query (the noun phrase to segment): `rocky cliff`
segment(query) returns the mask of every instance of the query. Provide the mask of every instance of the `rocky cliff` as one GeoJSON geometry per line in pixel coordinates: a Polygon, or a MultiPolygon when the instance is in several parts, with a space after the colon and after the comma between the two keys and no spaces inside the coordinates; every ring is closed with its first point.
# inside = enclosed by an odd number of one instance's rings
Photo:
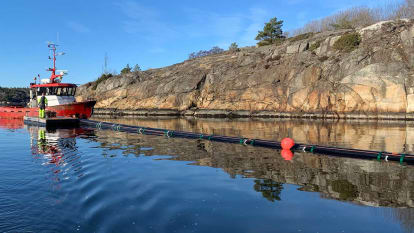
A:
{"type": "Polygon", "coordinates": [[[163,68],[111,77],[99,83],[89,83],[79,88],[77,100],[97,99],[96,112],[103,114],[116,113],[135,115],[170,115],[175,114],[201,116],[206,115],[281,117],[297,116],[304,117],[352,118],[385,118],[414,119],[414,20],[384,21],[368,27],[355,30],[345,30],[304,35],[289,39],[278,45],[265,46],[257,48],[249,47],[236,52],[227,51],[223,53],[190,60],[163,68]],[[350,33],[361,37],[356,49],[341,50],[336,43],[350,33]]]}

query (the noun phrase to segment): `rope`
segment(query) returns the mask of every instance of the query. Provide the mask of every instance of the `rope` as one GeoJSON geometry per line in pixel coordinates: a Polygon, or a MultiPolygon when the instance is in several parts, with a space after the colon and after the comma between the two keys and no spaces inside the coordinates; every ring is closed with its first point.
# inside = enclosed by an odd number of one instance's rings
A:
{"type": "Polygon", "coordinates": [[[145,134],[145,129],[141,128],[139,128],[138,133],[141,134],[145,134]]]}
{"type": "Polygon", "coordinates": [[[310,150],[311,153],[314,153],[315,146],[312,146],[310,150]]]}
{"type": "Polygon", "coordinates": [[[401,154],[400,160],[400,164],[402,164],[406,155],[405,154],[401,154]]]}
{"type": "Polygon", "coordinates": [[[171,132],[168,130],[165,131],[165,136],[169,138],[169,137],[173,136],[173,132],[171,132]]]}
{"type": "Polygon", "coordinates": [[[112,130],[119,131],[120,127],[119,125],[113,124],[112,126],[112,130]]]}
{"type": "Polygon", "coordinates": [[[240,144],[248,146],[247,145],[247,143],[245,143],[249,140],[245,138],[241,138],[239,141],[240,144]]]}
{"type": "Polygon", "coordinates": [[[382,152],[379,152],[377,156],[377,160],[380,161],[382,156],[382,152]]]}

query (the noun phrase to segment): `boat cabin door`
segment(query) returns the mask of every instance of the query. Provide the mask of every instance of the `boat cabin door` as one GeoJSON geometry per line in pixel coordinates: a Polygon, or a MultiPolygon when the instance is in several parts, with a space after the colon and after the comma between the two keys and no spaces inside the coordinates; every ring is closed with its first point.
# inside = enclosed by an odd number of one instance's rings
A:
{"type": "Polygon", "coordinates": [[[30,93],[29,91],[30,99],[30,100],[28,104],[28,107],[33,108],[37,107],[37,101],[36,88],[30,88],[30,93]]]}

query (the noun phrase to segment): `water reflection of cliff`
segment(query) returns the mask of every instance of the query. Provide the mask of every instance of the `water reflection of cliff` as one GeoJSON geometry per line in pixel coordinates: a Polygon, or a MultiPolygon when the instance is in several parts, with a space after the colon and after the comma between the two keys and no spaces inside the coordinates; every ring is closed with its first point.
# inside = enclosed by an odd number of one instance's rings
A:
{"type": "Polygon", "coordinates": [[[134,151],[135,156],[150,155],[178,155],[171,160],[191,161],[193,165],[207,166],[221,168],[233,177],[239,175],[256,179],[256,190],[262,192],[264,197],[273,200],[278,200],[278,193],[283,189],[278,183],[295,184],[301,186],[298,190],[318,192],[325,198],[347,201],[359,204],[373,206],[404,207],[414,207],[413,197],[414,193],[414,167],[404,167],[397,163],[390,163],[324,156],[305,153],[296,153],[293,161],[286,161],[280,157],[279,151],[269,149],[231,144],[216,143],[208,141],[179,139],[121,133],[110,131],[96,131],[96,140],[101,143],[103,148],[112,149],[123,149],[126,155],[134,151]],[[146,148],[156,145],[151,152],[140,148],[146,148]]]}
{"type": "Polygon", "coordinates": [[[411,233],[414,232],[414,209],[412,208],[400,208],[396,209],[384,209],[384,216],[395,220],[401,223],[402,227],[406,230],[407,233],[411,233]]]}
{"type": "Polygon", "coordinates": [[[93,139],[99,142],[111,155],[110,150],[122,150],[124,157],[131,153],[135,156],[168,155],[174,155],[170,160],[189,161],[191,165],[206,166],[220,168],[227,172],[231,177],[242,176],[254,179],[253,189],[258,192],[266,199],[273,202],[283,201],[281,195],[285,184],[293,184],[301,186],[297,190],[312,192],[318,192],[322,198],[332,199],[349,202],[361,205],[373,206],[394,207],[389,209],[384,209],[384,215],[398,221],[407,232],[414,232],[414,204],[413,200],[414,190],[414,166],[402,166],[397,163],[390,163],[324,156],[306,153],[296,153],[292,161],[286,161],[281,158],[279,151],[263,148],[198,140],[190,140],[131,134],[108,131],[96,131],[97,138],[93,139]],[[147,149],[153,147],[151,151],[147,149]]]}
{"type": "Polygon", "coordinates": [[[349,147],[361,149],[368,149],[381,151],[414,153],[414,122],[388,121],[332,121],[310,120],[264,119],[205,119],[183,118],[153,118],[129,119],[122,118],[118,119],[96,119],[99,120],[127,124],[170,129],[175,130],[182,130],[212,134],[235,136],[241,136],[249,138],[256,138],[274,140],[278,141],[287,136],[293,137],[296,141],[309,144],[329,145],[334,146],[349,147]]]}

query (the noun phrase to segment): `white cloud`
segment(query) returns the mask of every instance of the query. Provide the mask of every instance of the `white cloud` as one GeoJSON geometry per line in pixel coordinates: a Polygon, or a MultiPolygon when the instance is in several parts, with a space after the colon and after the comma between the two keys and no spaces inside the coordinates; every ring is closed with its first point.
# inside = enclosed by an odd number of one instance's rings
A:
{"type": "Polygon", "coordinates": [[[211,42],[223,48],[227,47],[233,42],[235,42],[242,46],[255,44],[254,39],[258,31],[263,28],[264,22],[269,20],[270,15],[268,11],[259,7],[254,7],[249,9],[247,14],[242,12],[236,13],[229,15],[221,15],[214,13],[206,12],[196,9],[187,8],[185,11],[189,23],[184,27],[186,32],[189,37],[215,37],[216,41],[211,42]]]}
{"type": "Polygon", "coordinates": [[[127,19],[122,22],[122,26],[125,32],[132,34],[139,33],[141,37],[151,41],[157,42],[161,42],[169,40],[176,36],[177,32],[173,28],[172,26],[165,22],[161,18],[161,13],[153,8],[147,7],[143,5],[136,2],[130,1],[126,1],[121,4],[117,4],[117,5],[125,15],[127,19]]]}
{"type": "Polygon", "coordinates": [[[144,20],[145,19],[153,19],[158,17],[159,13],[154,9],[149,7],[143,6],[143,5],[136,2],[130,1],[126,1],[121,4],[119,3],[117,4],[126,15],[128,18],[133,19],[140,21],[144,20]]]}
{"type": "Polygon", "coordinates": [[[197,39],[204,38],[211,39],[211,46],[218,45],[223,45],[228,46],[230,43],[235,42],[242,46],[255,44],[255,37],[257,33],[270,18],[270,14],[265,8],[257,7],[250,8],[247,12],[238,12],[227,14],[220,14],[207,11],[201,9],[185,7],[180,8],[181,11],[180,24],[174,22],[176,20],[168,20],[169,15],[162,12],[161,10],[149,7],[133,1],[125,1],[117,5],[127,18],[121,23],[124,31],[131,34],[139,34],[140,38],[144,38],[149,41],[157,43],[166,43],[176,39],[197,39]]]}
{"type": "Polygon", "coordinates": [[[76,32],[83,33],[91,32],[90,31],[90,29],[84,25],[78,22],[72,21],[70,21],[65,24],[71,29],[76,32]]]}
{"type": "Polygon", "coordinates": [[[186,20],[186,24],[182,25],[180,29],[186,35],[190,37],[201,37],[212,36],[228,38],[234,37],[241,30],[243,22],[243,16],[239,14],[229,15],[221,15],[192,8],[185,8],[183,16],[186,20]]]}

